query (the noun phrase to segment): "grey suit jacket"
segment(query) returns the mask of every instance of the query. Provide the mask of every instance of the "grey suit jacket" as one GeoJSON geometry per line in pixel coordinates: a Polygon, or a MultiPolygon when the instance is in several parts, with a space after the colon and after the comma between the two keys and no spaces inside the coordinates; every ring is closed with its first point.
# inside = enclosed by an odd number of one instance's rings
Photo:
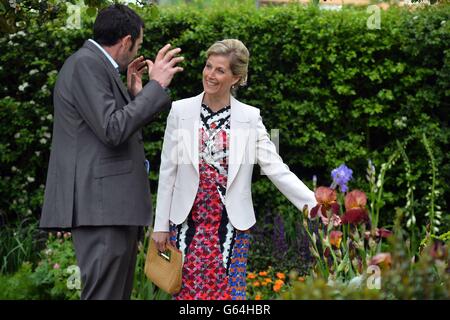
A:
{"type": "Polygon", "coordinates": [[[136,97],[131,98],[118,73],[102,52],[91,41],[86,41],[83,47],[67,59],[58,75],[54,91],[54,117],[53,134],[43,207],[40,223],[40,228],[69,228],[77,226],[122,225],[150,225],[152,217],[151,197],[149,183],[144,162],[145,158],[141,128],[148,123],[161,111],[170,108],[171,101],[162,87],[155,81],[150,81],[136,97]]]}

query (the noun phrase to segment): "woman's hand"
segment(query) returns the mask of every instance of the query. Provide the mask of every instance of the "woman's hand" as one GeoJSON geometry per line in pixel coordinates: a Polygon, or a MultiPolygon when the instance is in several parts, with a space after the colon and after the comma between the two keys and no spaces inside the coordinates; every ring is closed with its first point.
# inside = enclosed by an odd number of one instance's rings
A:
{"type": "Polygon", "coordinates": [[[166,245],[168,244],[169,240],[169,232],[153,232],[152,237],[153,240],[155,241],[157,248],[160,252],[164,252],[166,249],[166,245]]]}

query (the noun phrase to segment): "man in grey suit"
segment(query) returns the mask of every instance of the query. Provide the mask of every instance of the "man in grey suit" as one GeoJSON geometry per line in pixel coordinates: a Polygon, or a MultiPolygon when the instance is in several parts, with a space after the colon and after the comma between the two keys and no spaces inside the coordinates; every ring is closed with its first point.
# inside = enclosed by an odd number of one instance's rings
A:
{"type": "Polygon", "coordinates": [[[145,164],[145,157],[141,130],[160,112],[170,108],[171,102],[166,90],[175,73],[183,70],[176,65],[184,58],[175,56],[180,52],[179,48],[170,50],[170,44],[160,50],[154,62],[141,57],[134,59],[143,41],[143,21],[133,10],[123,5],[113,5],[100,11],[94,24],[94,37],[85,42],[82,48],[68,58],[59,73],[54,90],[54,116],[53,137],[40,227],[46,229],[71,229],[78,265],[80,266],[82,283],[82,299],[129,299],[131,295],[136,261],[138,238],[143,226],[150,226],[152,213],[150,189],[145,164]],[[127,89],[118,74],[127,70],[127,89]],[[150,80],[146,85],[142,86],[142,74],[148,72],[150,80]]]}

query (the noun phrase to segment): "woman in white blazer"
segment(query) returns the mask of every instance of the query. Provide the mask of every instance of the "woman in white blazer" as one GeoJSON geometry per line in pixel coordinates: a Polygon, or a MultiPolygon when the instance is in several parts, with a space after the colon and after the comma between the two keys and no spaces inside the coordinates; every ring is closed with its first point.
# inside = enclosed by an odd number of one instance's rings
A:
{"type": "Polygon", "coordinates": [[[254,163],[258,163],[262,170],[283,194],[301,211],[306,204],[310,210],[316,205],[314,194],[282,161],[264,126],[258,109],[236,100],[230,93],[237,87],[246,84],[249,56],[248,50],[240,40],[228,39],[214,43],[208,50],[202,79],[204,92],[196,96],[174,102],[168,118],[162,150],[153,237],[160,251],[164,251],[166,243],[170,242],[182,251],[184,256],[182,288],[174,299],[246,299],[246,268],[249,243],[249,230],[256,222],[251,193],[251,181],[254,163]]]}

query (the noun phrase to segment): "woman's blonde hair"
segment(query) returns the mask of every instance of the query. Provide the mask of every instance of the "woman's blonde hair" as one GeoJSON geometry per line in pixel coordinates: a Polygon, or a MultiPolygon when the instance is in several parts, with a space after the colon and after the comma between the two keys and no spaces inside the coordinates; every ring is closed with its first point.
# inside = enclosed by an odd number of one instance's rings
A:
{"type": "Polygon", "coordinates": [[[244,86],[247,84],[248,72],[249,56],[249,52],[245,45],[239,40],[235,39],[227,39],[215,42],[206,52],[207,58],[208,58],[212,55],[219,55],[228,56],[230,59],[230,68],[233,74],[240,77],[239,81],[237,82],[235,86],[244,86]]]}

